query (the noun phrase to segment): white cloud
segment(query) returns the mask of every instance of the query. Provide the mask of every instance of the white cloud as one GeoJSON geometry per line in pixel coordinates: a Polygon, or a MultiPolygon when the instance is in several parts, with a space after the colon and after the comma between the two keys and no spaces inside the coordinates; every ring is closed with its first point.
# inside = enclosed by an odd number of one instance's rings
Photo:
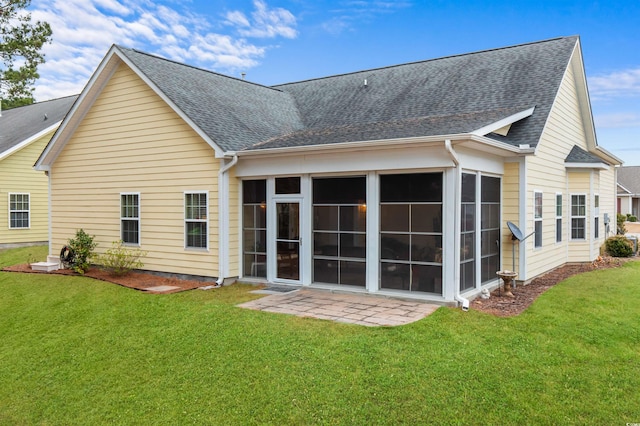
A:
{"type": "Polygon", "coordinates": [[[606,99],[620,97],[640,97],[640,68],[636,68],[613,72],[609,74],[592,77],[588,79],[591,96],[595,99],[606,99]]]}
{"type": "Polygon", "coordinates": [[[640,128],[640,113],[636,112],[619,112],[617,113],[612,113],[595,115],[594,118],[595,124],[597,128],[640,128]]]}
{"type": "Polygon", "coordinates": [[[407,8],[412,6],[411,1],[399,1],[361,0],[348,0],[340,3],[338,7],[329,11],[334,16],[320,25],[327,32],[333,35],[337,35],[344,31],[351,30],[356,23],[371,22],[380,16],[395,12],[401,9],[407,8]]]}
{"type": "Polygon", "coordinates": [[[239,34],[246,37],[267,38],[273,38],[279,36],[287,38],[294,38],[297,36],[296,25],[296,18],[292,13],[282,8],[270,9],[264,1],[260,0],[254,0],[254,5],[255,9],[251,14],[251,20],[243,13],[239,11],[234,11],[228,12],[226,16],[228,24],[236,26],[239,34]]]}
{"type": "Polygon", "coordinates": [[[218,22],[190,10],[176,2],[162,4],[147,0],[33,0],[30,8],[33,19],[49,22],[53,31],[53,43],[43,46],[46,62],[39,67],[40,79],[36,82],[35,95],[39,101],[80,92],[112,44],[116,44],[138,49],[203,68],[229,73],[255,67],[264,56],[269,47],[247,41],[248,37],[256,38],[297,37],[296,18],[287,10],[280,8],[271,8],[262,0],[254,0],[254,9],[248,15],[241,11],[229,12],[218,22]],[[231,32],[236,31],[240,37],[214,32],[212,28],[221,24],[231,32]]]}

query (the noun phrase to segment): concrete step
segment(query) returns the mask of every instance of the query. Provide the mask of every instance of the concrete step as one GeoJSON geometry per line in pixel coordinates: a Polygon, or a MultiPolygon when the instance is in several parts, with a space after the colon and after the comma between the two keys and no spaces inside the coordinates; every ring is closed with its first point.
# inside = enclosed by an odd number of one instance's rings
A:
{"type": "Polygon", "coordinates": [[[54,271],[60,269],[60,265],[59,262],[36,262],[38,263],[33,263],[30,265],[32,270],[36,271],[40,271],[49,272],[54,271]]]}
{"type": "Polygon", "coordinates": [[[59,263],[60,261],[60,257],[55,255],[48,255],[47,257],[47,261],[45,262],[55,263],[59,263]]]}

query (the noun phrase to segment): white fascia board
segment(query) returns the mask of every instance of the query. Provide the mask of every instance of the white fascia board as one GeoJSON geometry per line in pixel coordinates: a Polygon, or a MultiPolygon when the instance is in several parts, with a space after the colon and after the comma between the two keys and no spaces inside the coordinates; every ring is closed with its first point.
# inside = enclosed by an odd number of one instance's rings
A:
{"type": "Polygon", "coordinates": [[[56,123],[37,133],[24,140],[16,145],[12,147],[0,154],[0,160],[4,159],[16,152],[29,145],[36,140],[53,131],[60,125],[61,121],[56,123]]]}
{"type": "Polygon", "coordinates": [[[193,122],[189,116],[176,105],[172,100],[167,97],[165,93],[161,90],[143,73],[123,54],[118,49],[117,53],[121,60],[131,68],[136,74],[140,78],[168,105],[206,142],[214,149],[216,159],[217,158],[222,158],[226,155],[223,150],[198,126],[193,122]]]}
{"type": "Polygon", "coordinates": [[[535,106],[509,116],[471,132],[471,134],[478,136],[484,136],[488,134],[496,131],[505,127],[509,126],[514,123],[528,117],[532,115],[535,109],[535,106]]]}
{"type": "MultiPolygon", "coordinates": [[[[621,184],[620,183],[616,183],[618,187],[622,189],[624,191],[629,195],[633,194],[625,187],[621,184]]],[[[617,194],[620,196],[626,194],[617,194]]]]}
{"type": "Polygon", "coordinates": [[[117,48],[114,44],[105,56],[96,70],[91,77],[74,104],[63,120],[58,129],[38,159],[34,166],[35,170],[45,171],[49,171],[52,165],[70,138],[114,72],[120,62],[118,57],[114,57],[117,48]]]}
{"type": "Polygon", "coordinates": [[[600,157],[605,156],[606,158],[605,159],[615,165],[621,165],[625,162],[623,160],[611,153],[605,149],[599,146],[597,146],[596,145],[594,154],[598,155],[600,157]]]}
{"type": "Polygon", "coordinates": [[[240,157],[268,156],[273,155],[282,155],[342,150],[369,149],[386,148],[401,145],[436,145],[443,144],[445,140],[449,140],[453,142],[470,141],[474,141],[502,150],[511,154],[519,154],[532,152],[532,149],[522,149],[482,136],[471,134],[455,134],[451,135],[443,135],[390,139],[359,141],[316,145],[263,149],[249,150],[225,153],[225,156],[231,156],[236,155],[240,157]]]}
{"type": "Polygon", "coordinates": [[[608,170],[609,168],[610,167],[606,164],[602,163],[578,163],[566,162],[565,164],[565,168],[568,169],[591,169],[608,170]]]}

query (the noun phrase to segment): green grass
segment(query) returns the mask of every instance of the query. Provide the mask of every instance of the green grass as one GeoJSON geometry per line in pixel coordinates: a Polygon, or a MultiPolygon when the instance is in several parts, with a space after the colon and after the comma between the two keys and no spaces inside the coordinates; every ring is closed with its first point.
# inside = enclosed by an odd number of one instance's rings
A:
{"type": "MultiPolygon", "coordinates": [[[[192,291],[168,295],[151,295],[83,277],[0,273],[0,425],[119,424],[359,424],[621,424],[640,421],[640,261],[613,270],[597,271],[573,277],[546,292],[523,314],[514,318],[498,318],[475,311],[442,308],[421,321],[401,327],[373,328],[239,309],[236,304],[254,298],[250,286],[236,285],[208,291],[192,291]]],[[[31,248],[0,252],[0,266],[25,262],[31,248]]]]}

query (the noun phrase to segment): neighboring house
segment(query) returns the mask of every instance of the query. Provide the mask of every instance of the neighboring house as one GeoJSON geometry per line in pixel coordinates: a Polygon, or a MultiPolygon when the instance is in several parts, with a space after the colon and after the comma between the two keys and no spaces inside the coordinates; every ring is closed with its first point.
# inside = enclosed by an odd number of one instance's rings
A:
{"type": "Polygon", "coordinates": [[[48,179],[44,173],[33,169],[34,164],[77,97],[72,96],[15,108],[0,113],[0,248],[16,245],[43,243],[48,242],[48,179]]]}
{"type": "Polygon", "coordinates": [[[597,258],[615,210],[615,168],[621,161],[597,145],[578,36],[563,38],[269,87],[203,70],[116,45],[111,48],[35,166],[49,173],[51,191],[52,255],[80,228],[95,236],[101,251],[118,239],[148,252],[144,269],[227,279],[252,280],[417,297],[442,302],[462,301],[497,283],[496,270],[514,268],[525,281],[568,262],[587,262],[597,258]],[[525,237],[536,229],[537,235],[514,246],[506,221],[517,224],[525,237]]]}
{"type": "Polygon", "coordinates": [[[638,217],[640,212],[640,166],[627,166],[618,168],[617,173],[617,205],[618,213],[625,214],[629,214],[638,217]]]}

